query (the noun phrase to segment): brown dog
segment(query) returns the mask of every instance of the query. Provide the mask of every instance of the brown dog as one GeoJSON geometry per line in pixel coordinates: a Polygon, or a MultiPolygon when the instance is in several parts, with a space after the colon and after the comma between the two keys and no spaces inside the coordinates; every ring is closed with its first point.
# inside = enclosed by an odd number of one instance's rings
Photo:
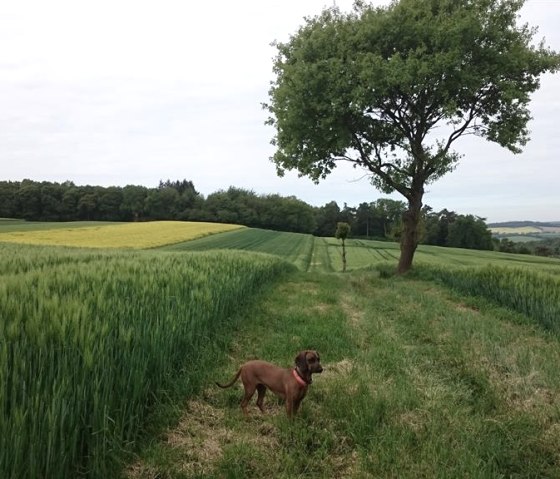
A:
{"type": "Polygon", "coordinates": [[[240,367],[235,376],[229,383],[224,385],[216,383],[220,388],[227,388],[233,385],[240,376],[244,387],[244,394],[241,405],[244,415],[248,416],[247,406],[256,391],[258,391],[257,406],[264,413],[263,403],[267,388],[277,395],[285,400],[287,414],[290,419],[297,412],[301,402],[306,395],[308,387],[312,382],[312,374],[323,372],[318,353],[309,349],[299,353],[295,360],[295,368],[281,368],[265,361],[253,360],[245,363],[240,367]]]}

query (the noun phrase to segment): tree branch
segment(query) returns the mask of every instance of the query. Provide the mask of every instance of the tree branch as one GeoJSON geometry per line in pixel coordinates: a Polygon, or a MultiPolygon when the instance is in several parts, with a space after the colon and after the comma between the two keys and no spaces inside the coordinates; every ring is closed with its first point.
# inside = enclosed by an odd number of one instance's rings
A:
{"type": "Polygon", "coordinates": [[[365,152],[361,141],[358,135],[352,131],[352,135],[355,147],[359,154],[360,158],[357,160],[352,158],[346,157],[347,160],[369,170],[375,175],[377,175],[392,188],[393,188],[407,198],[408,191],[405,187],[395,182],[392,178],[383,168],[391,167],[402,174],[407,174],[395,165],[388,163],[383,163],[381,152],[378,145],[375,143],[371,143],[375,153],[373,162],[365,152]]]}

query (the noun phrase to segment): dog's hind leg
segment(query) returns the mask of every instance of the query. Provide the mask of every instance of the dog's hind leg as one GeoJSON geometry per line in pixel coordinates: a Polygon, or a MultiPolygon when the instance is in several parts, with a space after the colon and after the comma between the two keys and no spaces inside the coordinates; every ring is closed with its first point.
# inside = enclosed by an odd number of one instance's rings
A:
{"type": "Polygon", "coordinates": [[[244,395],[241,401],[241,407],[243,411],[244,416],[248,416],[248,412],[247,407],[249,402],[253,396],[256,390],[256,386],[250,385],[245,385],[244,395]]]}

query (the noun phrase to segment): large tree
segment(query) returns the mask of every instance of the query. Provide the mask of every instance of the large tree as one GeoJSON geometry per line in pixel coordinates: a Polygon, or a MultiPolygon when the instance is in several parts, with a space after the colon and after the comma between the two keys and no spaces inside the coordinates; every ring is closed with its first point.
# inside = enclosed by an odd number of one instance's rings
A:
{"type": "Polygon", "coordinates": [[[460,156],[451,147],[462,135],[475,134],[517,153],[528,140],[529,101],[531,93],[538,89],[540,74],[559,69],[560,57],[542,44],[532,43],[536,30],[518,23],[518,14],[524,0],[400,0],[380,9],[357,1],[353,12],[345,14],[334,8],[324,10],[319,16],[307,19],[302,27],[285,43],[277,43],[278,54],[274,62],[275,79],[272,83],[266,108],[271,114],[268,122],[277,129],[273,143],[277,149],[273,159],[279,174],[294,169],[318,182],[329,174],[339,162],[346,161],[366,171],[375,187],[386,193],[397,191],[406,198],[408,205],[404,216],[398,272],[403,273],[410,269],[418,241],[418,229],[425,187],[453,169],[460,156]]]}

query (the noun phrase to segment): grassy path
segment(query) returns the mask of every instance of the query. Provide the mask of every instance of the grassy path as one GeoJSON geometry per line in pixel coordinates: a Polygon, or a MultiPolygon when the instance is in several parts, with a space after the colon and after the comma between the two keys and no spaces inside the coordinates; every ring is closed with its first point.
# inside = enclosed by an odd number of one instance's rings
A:
{"type": "Polygon", "coordinates": [[[126,471],[127,478],[372,478],[384,477],[437,478],[560,477],[560,350],[558,341],[509,311],[456,295],[435,284],[400,278],[380,279],[374,273],[347,274],[299,274],[278,285],[257,304],[244,312],[229,351],[208,367],[208,384],[231,377],[240,362],[257,357],[288,366],[299,349],[319,349],[326,371],[315,379],[298,419],[290,425],[280,403],[267,395],[267,415],[262,416],[253,403],[251,419],[243,420],[239,406],[241,387],[223,390],[210,386],[186,403],[178,423],[155,440],[126,471]]]}

